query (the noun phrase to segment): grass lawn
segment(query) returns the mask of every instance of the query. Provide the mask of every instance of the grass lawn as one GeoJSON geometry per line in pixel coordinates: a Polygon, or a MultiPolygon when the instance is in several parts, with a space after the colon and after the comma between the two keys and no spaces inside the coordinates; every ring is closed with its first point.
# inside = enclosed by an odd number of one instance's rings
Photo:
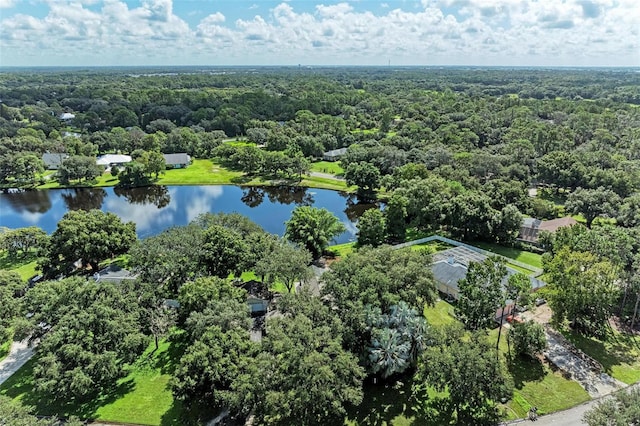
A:
{"type": "Polygon", "coordinates": [[[345,243],[328,247],[327,250],[332,252],[334,253],[336,257],[343,257],[355,251],[356,249],[356,242],[348,242],[350,243],[345,243]]]}
{"type": "Polygon", "coordinates": [[[311,164],[310,170],[314,172],[323,173],[327,173],[337,175],[343,175],[344,171],[339,162],[319,161],[311,164]]]}
{"type": "Polygon", "coordinates": [[[411,251],[416,251],[429,250],[431,254],[437,252],[446,250],[452,247],[452,246],[448,244],[441,241],[434,240],[429,242],[424,243],[410,246],[411,251]]]}
{"type": "Polygon", "coordinates": [[[380,384],[376,385],[365,383],[363,390],[364,394],[362,403],[356,407],[352,407],[347,410],[347,417],[344,424],[349,426],[370,425],[407,426],[417,424],[413,421],[411,394],[411,381],[410,378],[396,385],[391,384],[386,386],[380,384]]]}
{"type": "Polygon", "coordinates": [[[75,415],[83,419],[87,419],[147,425],[171,425],[192,424],[200,413],[190,412],[184,409],[180,403],[174,400],[169,385],[169,380],[184,349],[177,344],[161,341],[158,351],[153,351],[155,347],[153,343],[148,348],[129,369],[129,374],[118,382],[116,389],[110,394],[100,396],[94,400],[82,404],[76,403],[62,405],[33,390],[33,370],[35,359],[30,360],[15,374],[0,386],[0,393],[19,400],[24,404],[36,407],[36,414],[66,416],[75,415]]]}
{"type": "Polygon", "coordinates": [[[36,257],[34,253],[30,253],[24,257],[10,257],[5,249],[0,252],[0,269],[5,270],[14,271],[18,273],[23,280],[27,280],[36,274],[36,257]]]}
{"type": "Polygon", "coordinates": [[[191,165],[183,169],[174,169],[168,170],[158,179],[157,184],[164,185],[181,185],[234,184],[243,177],[243,173],[229,170],[207,159],[195,159],[191,165]]]}
{"type": "Polygon", "coordinates": [[[569,332],[563,333],[576,347],[602,364],[606,373],[619,380],[625,383],[630,384],[640,381],[640,336],[633,336],[621,333],[614,330],[608,330],[607,334],[603,340],[583,336],[577,333],[569,332]]]}
{"type": "Polygon", "coordinates": [[[425,305],[424,310],[424,315],[427,321],[430,325],[434,327],[438,327],[454,323],[456,320],[454,316],[454,307],[450,304],[443,300],[438,300],[433,307],[425,305]]]}
{"type": "Polygon", "coordinates": [[[530,252],[509,247],[505,247],[494,243],[480,242],[473,242],[473,245],[483,249],[529,265],[535,268],[542,268],[541,260],[542,256],[541,254],[530,252]]]}
{"type": "Polygon", "coordinates": [[[349,187],[344,180],[333,179],[314,176],[304,176],[303,180],[299,184],[300,186],[341,191],[349,192],[353,192],[357,189],[355,186],[349,187]]]}

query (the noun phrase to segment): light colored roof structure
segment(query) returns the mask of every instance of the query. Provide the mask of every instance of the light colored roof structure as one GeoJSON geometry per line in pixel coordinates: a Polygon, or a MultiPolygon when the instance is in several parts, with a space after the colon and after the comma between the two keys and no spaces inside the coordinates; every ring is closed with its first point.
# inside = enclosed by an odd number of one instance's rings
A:
{"type": "Polygon", "coordinates": [[[521,240],[535,243],[537,242],[540,231],[556,232],[559,228],[574,225],[578,223],[576,220],[569,216],[566,217],[545,221],[533,218],[525,218],[521,224],[520,233],[518,237],[521,240]]]}
{"type": "Polygon", "coordinates": [[[342,155],[346,154],[347,150],[347,148],[338,148],[340,149],[331,150],[324,153],[323,155],[328,156],[333,156],[333,157],[342,155]]]}
{"type": "Polygon", "coordinates": [[[131,162],[132,160],[131,156],[118,154],[106,154],[97,158],[96,163],[98,165],[107,166],[111,164],[121,164],[131,162]]]}
{"type": "Polygon", "coordinates": [[[60,115],[60,119],[63,120],[70,120],[75,118],[75,115],[71,113],[64,113],[60,115]]]}

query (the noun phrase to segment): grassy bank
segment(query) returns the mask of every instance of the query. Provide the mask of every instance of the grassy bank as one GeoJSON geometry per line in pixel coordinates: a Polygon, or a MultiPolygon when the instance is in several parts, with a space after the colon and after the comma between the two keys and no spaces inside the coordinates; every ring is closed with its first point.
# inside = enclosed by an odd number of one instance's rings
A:
{"type": "MultiPolygon", "coordinates": [[[[242,172],[230,170],[209,159],[195,159],[187,168],[166,170],[154,184],[161,185],[243,185],[262,186],[283,185],[282,179],[271,180],[258,176],[248,176],[242,172]]],[[[287,182],[293,186],[302,186],[314,188],[353,192],[355,188],[347,186],[343,180],[310,176],[305,176],[301,182],[287,182]]],[[[73,188],[78,187],[106,187],[115,186],[120,182],[107,171],[92,182],[79,182],[66,185],[62,185],[54,180],[49,180],[36,188],[40,189],[73,188]]],[[[341,170],[336,163],[326,163],[334,165],[333,171],[341,170]]],[[[323,166],[315,166],[326,162],[312,164],[312,169],[323,166]]]]}
{"type": "Polygon", "coordinates": [[[483,249],[526,264],[536,268],[542,269],[542,255],[540,254],[514,248],[502,246],[494,243],[478,242],[474,242],[470,244],[483,249]]]}

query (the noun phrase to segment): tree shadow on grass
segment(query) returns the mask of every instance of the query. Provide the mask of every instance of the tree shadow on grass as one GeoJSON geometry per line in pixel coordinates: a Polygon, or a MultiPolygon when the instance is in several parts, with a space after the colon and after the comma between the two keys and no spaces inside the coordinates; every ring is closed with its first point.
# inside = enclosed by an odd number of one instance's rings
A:
{"type": "Polygon", "coordinates": [[[169,410],[166,411],[162,416],[160,424],[162,426],[194,426],[204,424],[214,418],[218,414],[219,410],[210,405],[202,404],[193,404],[188,407],[183,404],[182,402],[174,400],[169,410]]]}
{"type": "Polygon", "coordinates": [[[255,179],[251,176],[245,175],[240,176],[234,177],[230,179],[230,182],[237,185],[241,185],[246,184],[255,179]]]}
{"type": "Polygon", "coordinates": [[[376,385],[366,382],[363,389],[364,393],[363,402],[358,406],[347,408],[347,419],[354,421],[357,425],[364,425],[381,426],[387,424],[391,424],[392,420],[398,416],[402,415],[409,417],[413,416],[412,402],[411,397],[411,388],[412,382],[410,376],[396,385],[388,384],[389,385],[381,384],[376,385]]]}
{"type": "Polygon", "coordinates": [[[543,364],[538,359],[516,355],[510,358],[507,363],[507,367],[513,378],[515,389],[521,389],[528,383],[543,380],[545,376],[545,372],[543,364]]]}

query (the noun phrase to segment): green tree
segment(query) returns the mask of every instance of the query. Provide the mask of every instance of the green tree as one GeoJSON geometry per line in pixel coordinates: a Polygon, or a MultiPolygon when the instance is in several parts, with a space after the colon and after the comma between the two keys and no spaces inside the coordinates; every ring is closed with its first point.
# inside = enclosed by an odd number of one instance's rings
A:
{"type": "Polygon", "coordinates": [[[40,228],[34,226],[22,228],[12,229],[0,233],[0,247],[6,250],[10,256],[15,257],[21,252],[22,256],[26,256],[30,251],[46,245],[48,237],[47,233],[40,228]]]}
{"type": "Polygon", "coordinates": [[[631,389],[618,392],[611,398],[601,400],[595,407],[586,412],[582,420],[589,426],[623,426],[636,425],[640,420],[640,389],[636,387],[631,389]]]}
{"type": "Polygon", "coordinates": [[[132,161],[124,165],[124,169],[117,173],[119,185],[127,187],[143,186],[151,184],[150,177],[144,164],[138,161],[132,161]]]}
{"type": "Polygon", "coordinates": [[[366,162],[350,163],[344,172],[344,176],[348,185],[356,185],[358,188],[357,193],[358,197],[366,200],[375,198],[375,189],[379,187],[381,177],[379,169],[371,163],[366,162]]]}
{"type": "Polygon", "coordinates": [[[321,276],[325,284],[321,293],[332,300],[335,312],[342,321],[345,328],[344,337],[345,343],[350,350],[364,359],[366,358],[366,349],[371,340],[371,331],[367,324],[367,312],[377,309],[386,314],[390,313],[393,306],[405,302],[410,308],[420,310],[426,304],[434,304],[436,296],[435,282],[428,266],[431,262],[430,255],[422,251],[412,251],[408,249],[396,250],[387,246],[376,248],[365,246],[332,265],[332,269],[321,276]]]}
{"type": "Polygon", "coordinates": [[[546,349],[547,345],[546,337],[542,326],[530,320],[526,322],[515,322],[511,324],[507,338],[510,343],[514,347],[516,354],[521,355],[528,356],[535,359],[539,355],[546,349]]]}
{"type": "Polygon", "coordinates": [[[99,393],[111,390],[118,380],[126,375],[125,365],[132,362],[144,349],[148,341],[139,328],[141,314],[136,295],[129,287],[118,284],[80,280],[74,280],[73,285],[66,286],[66,294],[59,295],[54,322],[49,319],[50,330],[43,338],[37,350],[39,355],[34,370],[34,383],[37,390],[45,393],[55,400],[69,401],[73,399],[82,400],[95,397],[99,393]]]}
{"type": "Polygon", "coordinates": [[[407,222],[407,209],[409,202],[407,198],[394,191],[385,208],[386,230],[389,239],[393,241],[404,241],[406,236],[407,222]]]}
{"type": "Polygon", "coordinates": [[[293,210],[291,218],[285,222],[286,228],[285,235],[289,240],[306,248],[312,255],[313,259],[318,259],[331,240],[347,230],[345,226],[340,222],[338,218],[326,209],[307,206],[298,206],[293,210]]]}
{"type": "Polygon", "coordinates": [[[587,227],[590,228],[595,218],[600,216],[615,217],[616,213],[621,201],[619,196],[611,190],[600,187],[596,189],[585,189],[579,188],[568,196],[565,206],[566,210],[574,214],[582,214],[586,220],[587,227]]]}
{"type": "MultiPolygon", "coordinates": [[[[40,419],[35,415],[31,414],[29,409],[21,405],[17,400],[13,400],[5,395],[0,395],[0,424],[10,426],[57,426],[59,423],[54,419],[40,419]]],[[[78,425],[78,423],[73,423],[73,425],[78,425]]],[[[72,423],[66,423],[70,426],[72,423]]]]}
{"type": "Polygon", "coordinates": [[[282,282],[290,293],[293,289],[295,282],[303,282],[312,277],[313,273],[309,266],[312,260],[310,252],[303,248],[297,247],[285,241],[280,241],[269,253],[256,264],[255,270],[258,275],[267,276],[272,284],[278,281],[282,282]]]}
{"type": "Polygon", "coordinates": [[[179,315],[182,323],[194,312],[203,312],[212,301],[231,300],[244,303],[246,299],[246,292],[242,289],[234,286],[229,280],[216,277],[200,277],[181,286],[179,291],[178,300],[180,304],[179,315]]]}
{"type": "Polygon", "coordinates": [[[25,287],[25,283],[17,272],[0,270],[0,342],[5,342],[10,336],[9,328],[13,325],[14,320],[20,315],[21,309],[21,296],[25,287]]]}
{"type": "Polygon", "coordinates": [[[468,330],[478,330],[488,328],[494,323],[496,312],[503,298],[502,293],[502,281],[508,274],[503,260],[497,257],[490,257],[481,262],[471,262],[466,273],[466,277],[458,282],[459,292],[459,299],[455,308],[456,314],[468,330]]]}
{"type": "Polygon", "coordinates": [[[145,174],[149,176],[153,176],[157,180],[159,175],[165,172],[166,166],[166,162],[163,155],[158,151],[145,151],[141,157],[138,161],[144,165],[145,174]]]}
{"type": "Polygon", "coordinates": [[[510,398],[513,390],[513,381],[501,364],[494,348],[487,342],[482,340],[477,334],[468,341],[455,340],[447,344],[428,348],[416,374],[413,391],[416,399],[422,401],[433,400],[440,412],[440,421],[450,422],[454,417],[457,424],[492,425],[498,422],[499,414],[496,404],[503,398],[510,398]],[[430,387],[441,393],[447,392],[445,397],[429,397],[430,387]]]}
{"type": "Polygon", "coordinates": [[[636,227],[640,226],[640,193],[637,193],[624,199],[618,213],[617,219],[617,223],[625,227],[636,227]]]}
{"type": "Polygon", "coordinates": [[[232,272],[238,276],[246,269],[247,265],[248,248],[240,234],[234,230],[218,225],[212,225],[204,231],[200,257],[200,261],[202,265],[209,274],[222,278],[226,278],[232,272]]]}
{"type": "Polygon", "coordinates": [[[78,260],[82,261],[83,266],[90,266],[93,272],[97,272],[101,261],[108,259],[127,252],[136,239],[135,226],[133,222],[123,223],[118,216],[112,213],[96,210],[82,211],[68,211],[58,223],[56,230],[52,233],[47,250],[47,257],[44,261],[45,271],[49,273],[62,270],[67,271],[78,260]]]}
{"type": "Polygon", "coordinates": [[[154,236],[143,239],[132,246],[130,252],[130,266],[139,274],[139,278],[143,281],[164,288],[168,294],[175,295],[184,283],[202,275],[203,271],[200,261],[204,230],[201,226],[191,224],[186,226],[170,228],[154,236]]]}
{"type": "Polygon", "coordinates": [[[262,342],[262,351],[256,358],[256,367],[257,375],[255,379],[256,391],[255,412],[258,423],[285,425],[291,424],[306,425],[329,424],[343,421],[347,406],[357,406],[363,401],[362,382],[365,375],[354,356],[342,348],[341,337],[330,328],[324,325],[317,325],[304,315],[300,314],[293,317],[285,317],[270,320],[267,324],[267,335],[262,342]]]}
{"type": "Polygon", "coordinates": [[[63,161],[57,173],[59,179],[61,183],[66,184],[73,180],[83,181],[81,180],[90,181],[100,176],[103,172],[102,167],[96,164],[96,160],[94,157],[72,156],[63,161]]]}
{"type": "Polygon", "coordinates": [[[608,320],[613,311],[614,303],[620,293],[615,284],[619,277],[615,267],[607,260],[599,260],[592,253],[574,252],[565,247],[555,254],[552,259],[543,265],[548,277],[547,281],[551,289],[550,298],[550,305],[553,311],[553,321],[560,325],[567,319],[575,329],[589,335],[602,335],[606,329],[608,320]]]}
{"type": "Polygon", "coordinates": [[[182,357],[171,381],[172,392],[177,399],[185,402],[188,406],[197,401],[211,402],[217,407],[229,409],[233,414],[242,414],[246,415],[253,405],[252,378],[254,374],[254,358],[258,350],[257,345],[249,340],[249,331],[235,328],[224,331],[220,327],[214,326],[209,328],[193,342],[189,344],[188,348],[182,357]]]}
{"type": "Polygon", "coordinates": [[[386,234],[386,227],[385,216],[381,210],[375,208],[365,211],[359,219],[357,224],[358,232],[358,245],[361,246],[369,245],[375,247],[379,246],[384,242],[386,234]]]}

